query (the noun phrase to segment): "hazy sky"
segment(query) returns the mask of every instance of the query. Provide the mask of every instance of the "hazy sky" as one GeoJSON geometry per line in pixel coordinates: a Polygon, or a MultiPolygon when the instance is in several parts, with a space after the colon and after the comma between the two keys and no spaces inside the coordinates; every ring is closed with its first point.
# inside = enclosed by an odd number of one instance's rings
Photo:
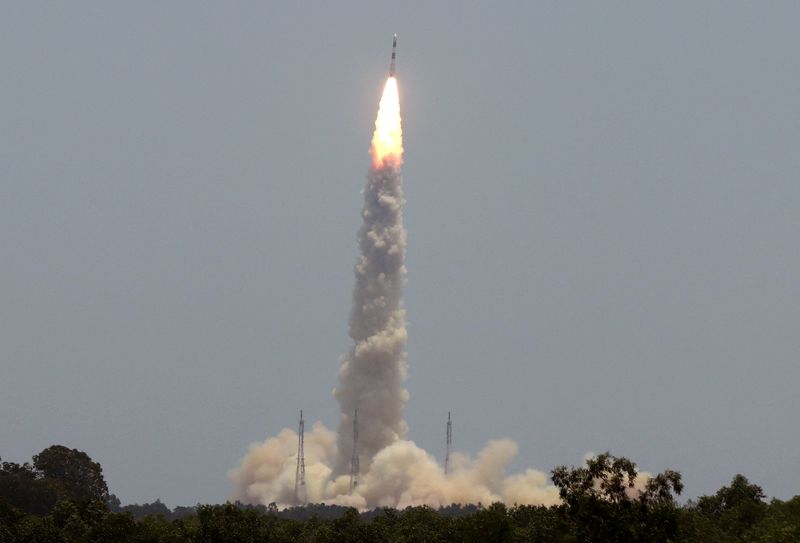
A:
{"type": "Polygon", "coordinates": [[[161,499],[170,505],[225,501],[230,490],[225,472],[236,465],[249,444],[296,422],[298,410],[335,428],[338,410],[332,395],[340,354],[348,350],[347,323],[372,123],[388,66],[392,32],[399,33],[398,70],[405,131],[408,258],[410,437],[442,459],[446,411],[453,411],[455,448],[476,453],[489,438],[512,437],[521,445],[515,468],[578,464],[588,451],[626,455],[648,470],[677,469],[685,475],[687,497],[715,491],[739,471],[781,499],[800,493],[800,250],[800,35],[798,2],[554,2],[485,3],[53,2],[4,2],[0,34],[0,457],[21,462],[54,442],[80,448],[102,464],[111,489],[126,503],[161,499]]]}

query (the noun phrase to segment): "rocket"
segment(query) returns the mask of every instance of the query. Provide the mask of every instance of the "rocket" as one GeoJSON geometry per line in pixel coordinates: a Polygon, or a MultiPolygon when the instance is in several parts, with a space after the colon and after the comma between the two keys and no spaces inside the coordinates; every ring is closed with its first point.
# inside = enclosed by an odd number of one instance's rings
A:
{"type": "Polygon", "coordinates": [[[397,44],[397,34],[395,33],[393,37],[393,42],[389,72],[389,77],[394,77],[395,73],[396,52],[397,44]]]}

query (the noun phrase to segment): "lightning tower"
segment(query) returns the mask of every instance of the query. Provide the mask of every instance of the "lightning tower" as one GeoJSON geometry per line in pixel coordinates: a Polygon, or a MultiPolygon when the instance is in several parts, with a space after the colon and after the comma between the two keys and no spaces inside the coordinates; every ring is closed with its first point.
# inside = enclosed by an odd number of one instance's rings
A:
{"type": "Polygon", "coordinates": [[[452,429],[451,414],[452,413],[448,412],[448,417],[446,427],[446,454],[444,464],[444,473],[446,477],[448,475],[450,458],[452,443],[452,429]]]}
{"type": "Polygon", "coordinates": [[[298,445],[296,471],[294,495],[296,505],[301,505],[301,499],[305,499],[305,472],[304,449],[304,424],[303,413],[301,409],[298,432],[298,445]]]}
{"type": "Polygon", "coordinates": [[[352,493],[354,489],[358,486],[358,482],[360,467],[358,452],[358,425],[357,408],[354,412],[353,425],[353,444],[351,461],[350,480],[350,492],[352,493]]]}

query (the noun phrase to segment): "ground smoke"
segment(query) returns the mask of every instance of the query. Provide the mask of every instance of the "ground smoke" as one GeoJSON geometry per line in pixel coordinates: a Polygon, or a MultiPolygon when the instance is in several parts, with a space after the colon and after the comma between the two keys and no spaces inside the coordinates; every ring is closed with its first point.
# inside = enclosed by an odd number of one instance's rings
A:
{"type": "MultiPolygon", "coordinates": [[[[428,453],[411,441],[398,440],[380,451],[372,459],[370,470],[363,472],[359,485],[350,494],[348,475],[332,476],[337,456],[336,435],[318,423],[306,435],[306,502],[349,505],[362,509],[387,506],[400,508],[422,504],[435,507],[457,503],[491,503],[498,501],[510,504],[558,504],[558,492],[548,481],[548,476],[540,471],[529,469],[522,473],[505,476],[506,468],[517,452],[517,445],[508,439],[491,441],[475,459],[456,453],[451,458],[451,472],[445,476],[441,465],[428,453]]],[[[297,433],[286,428],[276,436],[252,446],[238,468],[230,472],[230,478],[237,487],[233,498],[246,503],[293,505],[297,433]]]]}

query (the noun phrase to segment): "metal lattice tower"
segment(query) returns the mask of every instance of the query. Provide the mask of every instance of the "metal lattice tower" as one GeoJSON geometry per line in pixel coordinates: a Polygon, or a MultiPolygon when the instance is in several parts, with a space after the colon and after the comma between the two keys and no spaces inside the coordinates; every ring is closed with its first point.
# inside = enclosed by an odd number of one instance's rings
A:
{"type": "Polygon", "coordinates": [[[354,412],[353,425],[353,445],[351,462],[350,485],[350,492],[352,493],[359,483],[358,478],[359,480],[360,465],[358,453],[358,427],[357,408],[354,412]]]}
{"type": "Polygon", "coordinates": [[[444,465],[444,472],[445,476],[448,475],[450,458],[452,443],[452,429],[451,414],[452,413],[448,412],[448,417],[446,427],[446,453],[444,465]]]}
{"type": "Polygon", "coordinates": [[[305,473],[304,450],[304,425],[303,412],[301,409],[298,433],[298,439],[297,462],[296,469],[295,490],[294,495],[296,504],[300,505],[302,500],[305,498],[305,473]]]}

